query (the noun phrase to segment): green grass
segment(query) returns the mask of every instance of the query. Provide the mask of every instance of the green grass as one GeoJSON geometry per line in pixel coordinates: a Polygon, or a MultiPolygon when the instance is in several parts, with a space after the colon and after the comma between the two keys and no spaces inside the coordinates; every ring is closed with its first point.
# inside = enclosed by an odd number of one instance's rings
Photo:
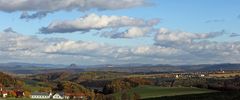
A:
{"type": "Polygon", "coordinates": [[[145,100],[240,100],[240,92],[238,91],[234,91],[230,92],[218,92],[208,93],[196,94],[180,95],[176,96],[172,96],[160,97],[152,98],[142,99],[145,100]]]}
{"type": "Polygon", "coordinates": [[[6,98],[6,100],[31,100],[33,99],[27,98],[6,98]]]}
{"type": "MultiPolygon", "coordinates": [[[[169,96],[183,95],[190,94],[199,94],[204,93],[217,92],[217,91],[205,89],[196,88],[192,87],[166,87],[150,86],[141,86],[134,88],[129,91],[129,93],[134,93],[134,92],[138,94],[139,96],[140,94],[141,99],[150,98],[158,97],[169,96]]],[[[118,94],[114,94],[117,95],[121,95],[120,93],[116,93],[118,94]]]]}
{"type": "MultiPolygon", "coordinates": [[[[6,100],[53,100],[51,99],[37,99],[25,98],[6,98],[6,100]]],[[[1,97],[0,100],[2,100],[1,97]]]]}

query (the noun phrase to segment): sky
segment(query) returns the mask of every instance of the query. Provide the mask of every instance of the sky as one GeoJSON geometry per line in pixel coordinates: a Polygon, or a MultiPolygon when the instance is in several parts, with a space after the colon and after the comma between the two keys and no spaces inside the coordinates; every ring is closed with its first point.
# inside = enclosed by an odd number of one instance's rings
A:
{"type": "Polygon", "coordinates": [[[70,64],[72,63],[85,65],[102,64],[124,64],[131,63],[154,64],[171,64],[175,65],[184,64],[205,64],[228,63],[238,63],[240,60],[240,9],[240,0],[0,0],[0,63],[15,62],[37,63],[60,64],[70,64]]]}

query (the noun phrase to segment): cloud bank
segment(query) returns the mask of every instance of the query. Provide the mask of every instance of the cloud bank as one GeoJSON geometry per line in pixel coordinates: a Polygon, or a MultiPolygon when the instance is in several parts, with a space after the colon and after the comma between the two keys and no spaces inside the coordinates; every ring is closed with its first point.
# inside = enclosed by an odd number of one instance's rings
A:
{"type": "Polygon", "coordinates": [[[150,37],[154,32],[156,30],[151,27],[132,27],[122,32],[119,32],[119,30],[114,30],[110,31],[100,32],[101,36],[104,37],[115,39],[120,38],[125,38],[130,39],[135,38],[146,37],[150,37]]]}
{"type": "Polygon", "coordinates": [[[134,62],[139,63],[145,61],[153,62],[152,59],[157,59],[161,58],[163,59],[172,55],[175,57],[184,54],[183,52],[176,49],[156,46],[145,46],[129,47],[115,46],[102,43],[83,41],[75,41],[63,39],[55,38],[48,38],[40,39],[34,36],[28,36],[22,35],[18,33],[8,32],[0,32],[0,54],[2,58],[3,62],[7,58],[8,61],[23,61],[23,62],[27,60],[35,62],[44,63],[57,63],[55,62],[64,63],[70,63],[68,62],[77,63],[75,62],[86,64],[97,64],[102,63],[102,64],[110,62],[115,63],[119,63],[134,62]],[[150,60],[146,60],[147,57],[150,60]]]}
{"type": "Polygon", "coordinates": [[[208,60],[210,62],[220,63],[229,62],[236,62],[239,60],[236,55],[239,55],[240,53],[240,46],[239,41],[235,42],[220,42],[212,40],[213,39],[222,35],[226,33],[224,31],[208,33],[197,34],[193,33],[177,31],[172,31],[165,29],[160,29],[158,33],[155,37],[155,45],[162,46],[166,47],[173,48],[187,52],[193,56],[196,56],[192,58],[196,60],[195,62],[200,62],[208,60]]]}
{"type": "Polygon", "coordinates": [[[40,18],[45,16],[49,13],[53,13],[59,11],[69,11],[76,10],[80,11],[97,10],[110,10],[125,9],[135,7],[143,6],[147,6],[151,4],[151,3],[146,0],[0,0],[0,11],[11,13],[12,12],[24,12],[21,16],[21,18],[33,19],[34,18],[40,18]],[[33,14],[31,15],[25,13],[28,12],[33,12],[33,14]]]}
{"type": "Polygon", "coordinates": [[[169,45],[169,44],[173,45],[177,44],[175,45],[184,44],[190,44],[196,42],[198,40],[204,40],[214,38],[222,35],[226,33],[225,32],[224,30],[219,32],[202,33],[200,34],[187,32],[177,31],[172,31],[164,28],[160,28],[155,37],[155,41],[159,44],[164,45],[169,45]]]}
{"type": "Polygon", "coordinates": [[[174,31],[169,30],[165,29],[159,29],[154,40],[156,45],[141,45],[133,47],[115,46],[103,43],[84,41],[76,41],[58,38],[45,38],[41,39],[34,36],[29,36],[23,35],[9,31],[4,32],[0,32],[0,59],[3,61],[16,61],[23,62],[28,60],[36,63],[57,63],[55,62],[66,64],[72,63],[87,64],[105,64],[110,62],[115,64],[128,63],[145,63],[160,64],[158,63],[167,64],[189,64],[212,63],[234,63],[239,61],[240,51],[240,42],[219,42],[210,40],[221,35],[224,32],[217,32],[198,34],[186,32],[174,31]]]}

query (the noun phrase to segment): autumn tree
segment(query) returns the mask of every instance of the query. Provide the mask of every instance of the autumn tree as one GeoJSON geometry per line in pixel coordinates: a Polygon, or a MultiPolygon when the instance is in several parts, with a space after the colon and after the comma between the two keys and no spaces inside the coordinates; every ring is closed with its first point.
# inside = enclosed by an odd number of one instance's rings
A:
{"type": "Polygon", "coordinates": [[[105,95],[106,94],[118,92],[121,92],[122,91],[131,89],[131,86],[129,82],[125,82],[124,80],[120,79],[116,79],[114,80],[109,84],[107,84],[104,88],[105,95]]]}

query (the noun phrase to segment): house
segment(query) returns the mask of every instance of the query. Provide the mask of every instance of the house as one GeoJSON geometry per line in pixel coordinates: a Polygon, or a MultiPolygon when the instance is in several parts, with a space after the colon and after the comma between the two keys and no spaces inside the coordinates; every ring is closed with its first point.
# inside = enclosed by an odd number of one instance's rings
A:
{"type": "Polygon", "coordinates": [[[7,91],[1,91],[1,94],[3,98],[6,98],[8,94],[7,91]]]}
{"type": "Polygon", "coordinates": [[[179,75],[175,75],[175,78],[179,78],[181,76],[179,75]]]}
{"type": "Polygon", "coordinates": [[[83,100],[87,99],[87,96],[83,93],[65,93],[65,96],[69,98],[67,99],[74,99],[83,100]]]}
{"type": "Polygon", "coordinates": [[[55,93],[52,97],[52,99],[64,99],[64,93],[55,93]]]}
{"type": "Polygon", "coordinates": [[[205,75],[203,74],[201,74],[200,77],[205,77],[205,75]]]}
{"type": "Polygon", "coordinates": [[[3,90],[3,86],[0,82],[0,95],[4,98],[6,98],[8,94],[8,92],[3,90]]]}
{"type": "Polygon", "coordinates": [[[31,98],[34,99],[50,99],[52,95],[52,93],[42,92],[35,92],[31,94],[31,98]]]}
{"type": "Polygon", "coordinates": [[[64,92],[60,92],[62,93],[55,93],[52,97],[52,99],[69,99],[70,97],[65,95],[64,92]]]}

